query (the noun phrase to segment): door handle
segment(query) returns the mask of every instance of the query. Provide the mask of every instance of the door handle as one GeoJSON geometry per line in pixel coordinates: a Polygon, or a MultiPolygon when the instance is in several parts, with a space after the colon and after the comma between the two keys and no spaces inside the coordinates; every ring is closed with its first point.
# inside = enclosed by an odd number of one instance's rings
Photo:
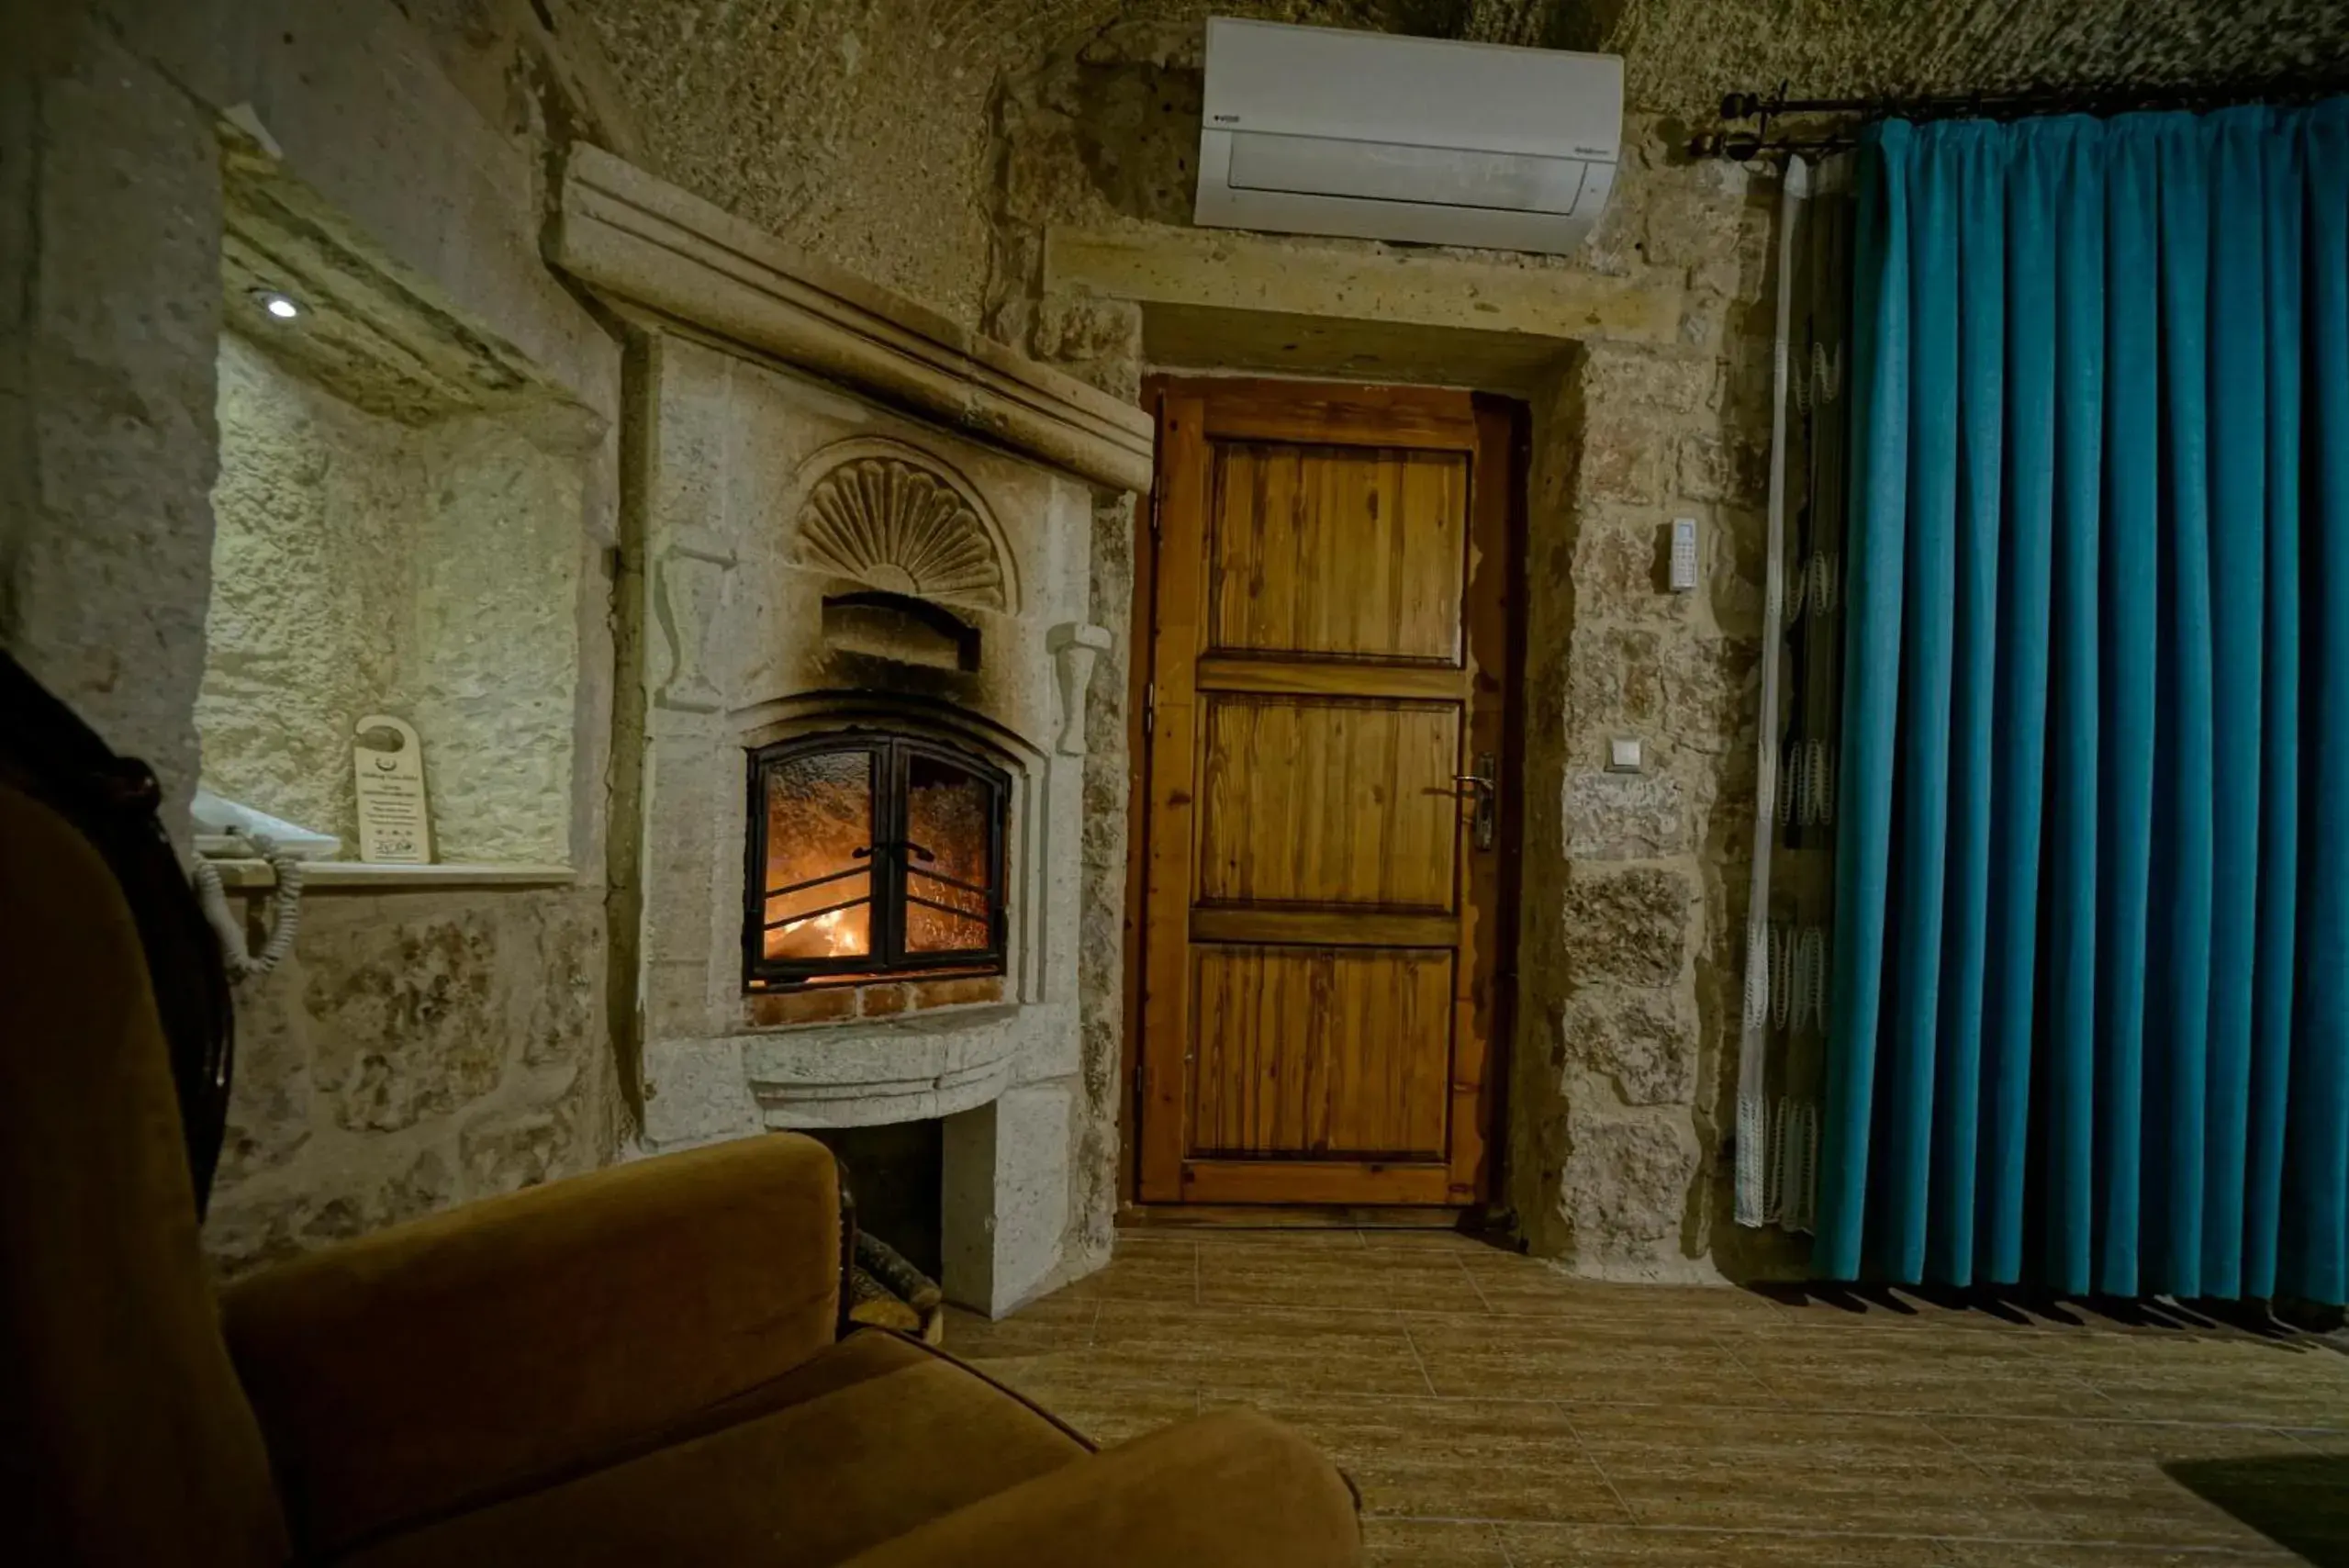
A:
{"type": "Polygon", "coordinates": [[[1497,759],[1493,753],[1480,753],[1476,758],[1476,771],[1454,776],[1455,794],[1460,799],[1473,800],[1471,828],[1473,846],[1479,850],[1490,850],[1494,846],[1497,826],[1497,759]]]}

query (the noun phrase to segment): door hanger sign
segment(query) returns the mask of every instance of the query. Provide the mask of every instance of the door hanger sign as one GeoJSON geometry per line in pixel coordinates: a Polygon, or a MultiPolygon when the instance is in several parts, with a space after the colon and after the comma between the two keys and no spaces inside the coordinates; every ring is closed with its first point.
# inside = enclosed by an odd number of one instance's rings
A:
{"type": "Polygon", "coordinates": [[[358,720],[352,751],[357,803],[361,860],[369,863],[425,865],[433,861],[420,743],[415,728],[398,718],[375,713],[358,720]]]}

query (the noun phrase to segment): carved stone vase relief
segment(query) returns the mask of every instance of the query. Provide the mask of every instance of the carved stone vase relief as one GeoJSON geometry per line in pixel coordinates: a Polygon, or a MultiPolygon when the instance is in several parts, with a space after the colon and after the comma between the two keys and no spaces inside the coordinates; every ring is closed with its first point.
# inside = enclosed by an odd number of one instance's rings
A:
{"type": "Polygon", "coordinates": [[[737,564],[731,552],[704,540],[680,534],[661,556],[656,605],[670,653],[670,674],[655,696],[660,707],[708,713],[722,706],[722,696],[708,669],[707,640],[722,597],[725,578],[737,564]]]}

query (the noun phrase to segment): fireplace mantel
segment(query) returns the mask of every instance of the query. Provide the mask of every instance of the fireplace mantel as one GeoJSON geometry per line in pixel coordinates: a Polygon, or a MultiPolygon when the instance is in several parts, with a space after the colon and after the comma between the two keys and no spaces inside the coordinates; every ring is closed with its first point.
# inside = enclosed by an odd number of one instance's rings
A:
{"type": "Polygon", "coordinates": [[[572,151],[565,171],[559,212],[546,245],[550,260],[607,298],[654,312],[669,329],[743,346],[1111,489],[1146,491],[1152,477],[1153,427],[1146,411],[1008,350],[893,294],[798,252],[777,239],[599,149],[582,145],[572,151]]]}

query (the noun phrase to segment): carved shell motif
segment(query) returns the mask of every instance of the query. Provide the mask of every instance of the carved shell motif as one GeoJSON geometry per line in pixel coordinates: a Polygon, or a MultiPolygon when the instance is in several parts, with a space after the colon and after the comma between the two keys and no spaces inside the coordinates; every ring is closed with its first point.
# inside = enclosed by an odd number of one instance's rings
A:
{"type": "Polygon", "coordinates": [[[870,455],[844,463],[825,475],[808,494],[798,550],[802,565],[858,581],[877,589],[962,603],[1001,611],[1008,609],[1004,573],[993,539],[969,502],[942,477],[901,459],[870,455]]]}

